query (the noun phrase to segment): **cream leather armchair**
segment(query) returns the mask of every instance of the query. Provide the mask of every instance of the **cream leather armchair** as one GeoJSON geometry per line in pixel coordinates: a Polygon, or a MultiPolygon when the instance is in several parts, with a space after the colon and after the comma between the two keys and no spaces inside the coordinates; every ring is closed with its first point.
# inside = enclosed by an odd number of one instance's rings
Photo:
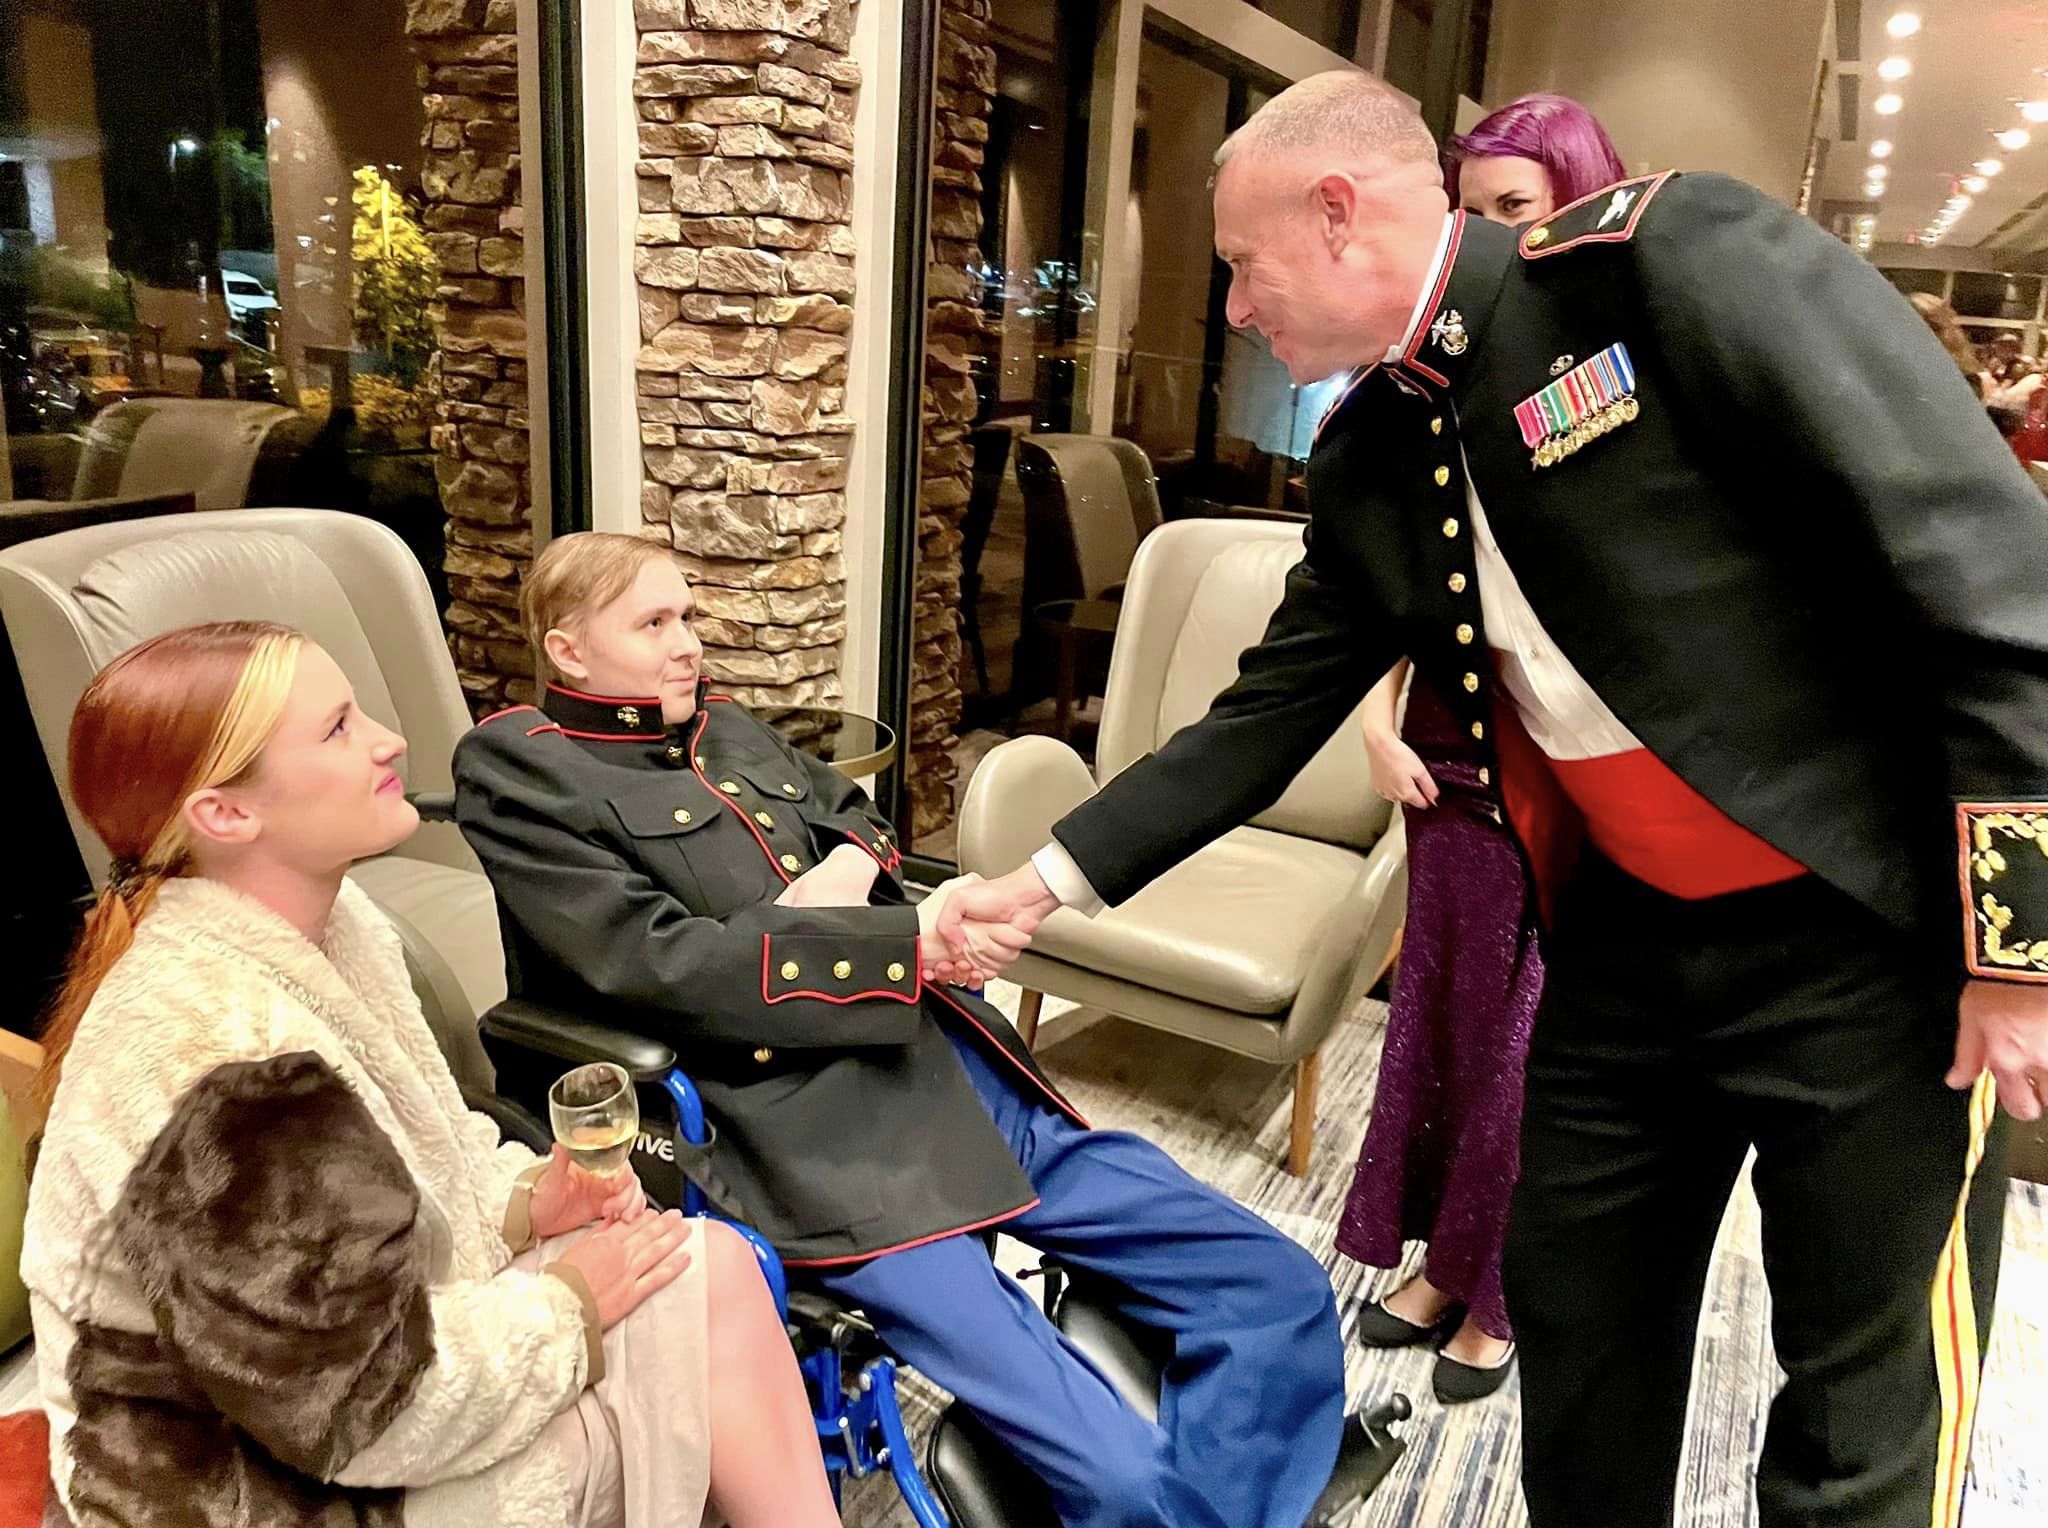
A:
{"type": "MultiPolygon", "coordinates": [[[[1126,902],[1091,919],[1069,910],[1055,911],[1009,974],[1027,990],[1019,1027],[1029,1042],[1046,992],[1253,1058],[1296,1067],[1288,1170],[1298,1176],[1307,1169],[1314,1131],[1319,1049],[1337,1022],[1383,974],[1396,951],[1406,898],[1405,846],[1399,820],[1371,791],[1360,718],[1354,712],[1270,810],[1205,848],[1126,902]]],[[[1198,718],[1235,676],[1241,652],[1258,640],[1304,547],[1299,527],[1248,520],[1190,520],[1167,523],[1144,541],[1131,568],[1110,670],[1095,773],[1066,745],[1038,735],[1006,741],[984,757],[965,792],[959,827],[961,869],[992,877],[1012,870],[1046,842],[1051,826],[1110,778],[1198,718]]]]}
{"type": "MultiPolygon", "coordinates": [[[[451,752],[471,724],[424,576],[404,544],[388,529],[361,517],[326,510],[240,509],[91,526],[16,545],[0,554],[0,612],[18,660],[30,708],[84,860],[97,887],[107,874],[109,855],[69,798],[64,761],[71,715],[88,681],[113,657],[150,636],[185,625],[224,619],[268,619],[302,630],[331,654],[348,676],[364,711],[405,735],[410,749],[396,764],[408,791],[452,791],[451,752]]],[[[493,1076],[476,1033],[476,1016],[505,995],[502,949],[492,893],[479,865],[453,825],[435,824],[350,873],[397,925],[422,1003],[460,1082],[487,1089],[493,1076]]]]}

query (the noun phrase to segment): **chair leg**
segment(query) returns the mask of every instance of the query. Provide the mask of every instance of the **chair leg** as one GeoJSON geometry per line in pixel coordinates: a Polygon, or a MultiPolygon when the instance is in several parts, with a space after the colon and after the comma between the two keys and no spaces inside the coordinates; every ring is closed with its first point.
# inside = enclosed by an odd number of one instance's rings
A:
{"type": "Polygon", "coordinates": [[[1402,949],[1405,932],[1405,921],[1396,930],[1380,968],[1366,988],[1369,992],[1375,990],[1387,979],[1397,961],[1402,949]]]}
{"type": "Polygon", "coordinates": [[[1286,1168],[1289,1174],[1296,1177],[1304,1176],[1309,1166],[1314,1136],[1320,1064],[1320,1050],[1297,1061],[1289,1146],[1286,1168]]]}
{"type": "Polygon", "coordinates": [[[1027,1051],[1034,1048],[1044,996],[1042,992],[1026,989],[1022,992],[1016,1029],[1027,1051]]]}

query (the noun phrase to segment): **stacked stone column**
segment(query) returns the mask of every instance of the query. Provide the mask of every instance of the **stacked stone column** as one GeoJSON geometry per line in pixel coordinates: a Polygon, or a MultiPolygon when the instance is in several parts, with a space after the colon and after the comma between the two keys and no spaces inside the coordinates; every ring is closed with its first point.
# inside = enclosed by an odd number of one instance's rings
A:
{"type": "Polygon", "coordinates": [[[638,357],[643,530],[677,548],[695,585],[709,677],[750,705],[836,701],[846,605],[842,545],[852,420],[843,412],[854,275],[850,204],[856,65],[846,56],[854,17],[848,0],[636,0],[639,224],[635,260],[643,344],[638,357]]]}

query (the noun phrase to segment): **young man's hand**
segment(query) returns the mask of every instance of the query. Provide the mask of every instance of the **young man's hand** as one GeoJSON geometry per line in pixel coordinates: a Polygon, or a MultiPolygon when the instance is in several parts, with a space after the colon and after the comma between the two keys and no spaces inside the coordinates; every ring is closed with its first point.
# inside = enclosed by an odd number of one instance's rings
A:
{"type": "Polygon", "coordinates": [[[851,844],[845,844],[833,850],[817,865],[794,880],[776,900],[776,905],[795,907],[851,907],[868,905],[879,867],[876,861],[864,851],[851,844]]]}

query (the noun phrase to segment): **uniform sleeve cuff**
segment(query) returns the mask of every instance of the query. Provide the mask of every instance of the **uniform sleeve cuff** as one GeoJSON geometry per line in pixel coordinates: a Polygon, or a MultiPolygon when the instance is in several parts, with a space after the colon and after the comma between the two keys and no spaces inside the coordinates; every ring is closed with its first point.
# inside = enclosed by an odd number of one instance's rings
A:
{"type": "Polygon", "coordinates": [[[1985,979],[2048,984],[2048,801],[2012,803],[1961,802],[1956,807],[1966,966],[1970,976],[1985,979]]]}
{"type": "Polygon", "coordinates": [[[544,1266],[543,1273],[557,1278],[576,1295],[582,1314],[587,1357],[585,1385],[597,1385],[605,1376],[605,1362],[602,1342],[603,1330],[594,1293],[582,1271],[573,1265],[557,1261],[544,1266]]]}
{"type": "Polygon", "coordinates": [[[774,1004],[799,998],[841,1004],[878,1000],[917,1003],[922,996],[922,973],[917,937],[902,939],[887,936],[847,937],[828,934],[770,934],[762,937],[762,993],[765,1003],[774,1004]]]}
{"type": "Polygon", "coordinates": [[[1091,918],[1102,911],[1106,905],[1068,850],[1055,840],[1039,850],[1030,859],[1048,889],[1064,906],[1091,918]]]}

